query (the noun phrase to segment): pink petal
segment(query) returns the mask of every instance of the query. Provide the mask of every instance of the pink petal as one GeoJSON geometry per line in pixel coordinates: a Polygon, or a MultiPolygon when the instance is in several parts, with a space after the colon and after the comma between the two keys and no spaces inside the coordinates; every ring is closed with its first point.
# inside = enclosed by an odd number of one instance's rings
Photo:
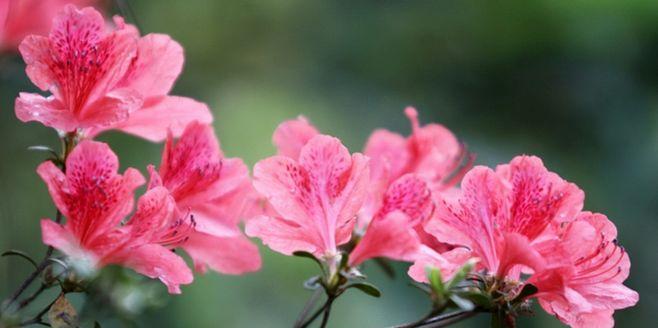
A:
{"type": "Polygon", "coordinates": [[[278,155],[287,156],[294,159],[298,159],[300,153],[302,148],[310,139],[319,134],[318,130],[303,116],[300,116],[296,119],[283,122],[278,126],[273,135],[272,140],[278,151],[278,155]]]}
{"type": "Polygon", "coordinates": [[[418,282],[427,283],[427,268],[436,268],[440,269],[444,280],[450,279],[458,269],[466,263],[466,261],[472,257],[472,253],[464,248],[456,248],[450,251],[441,254],[425,246],[421,246],[417,254],[414,264],[409,268],[408,273],[411,278],[418,282]]]}
{"type": "Polygon", "coordinates": [[[131,236],[132,242],[139,242],[140,239],[149,242],[158,238],[157,233],[167,228],[172,223],[171,219],[175,209],[175,201],[166,188],[162,187],[156,187],[149,190],[139,198],[136,212],[131,218],[125,226],[131,229],[131,236]]]}
{"type": "Polygon", "coordinates": [[[234,274],[236,275],[256,271],[261,267],[261,259],[257,247],[242,235],[230,238],[213,236],[202,233],[195,233],[182,246],[190,255],[194,261],[196,270],[202,272],[209,268],[215,271],[226,274],[234,274]]]}
{"type": "Polygon", "coordinates": [[[354,223],[354,218],[365,200],[369,172],[367,159],[358,153],[352,156],[337,138],[321,135],[313,138],[303,148],[300,155],[299,164],[291,158],[283,156],[275,156],[261,161],[254,167],[254,186],[270,203],[276,211],[291,226],[304,232],[308,235],[302,239],[302,243],[312,243],[321,240],[321,245],[317,244],[319,253],[336,254],[336,246],[349,241],[354,223]]]}
{"type": "Polygon", "coordinates": [[[66,205],[68,212],[67,219],[72,229],[82,240],[90,240],[114,227],[132,210],[134,190],[145,182],[143,176],[136,170],[131,168],[127,170],[123,176],[117,174],[118,160],[107,144],[90,141],[84,141],[77,145],[67,159],[66,186],[65,193],[59,196],[66,205]]]}
{"type": "Polygon", "coordinates": [[[402,212],[397,211],[389,214],[384,217],[377,218],[370,223],[364,235],[350,255],[349,262],[350,266],[356,266],[368,259],[379,257],[384,257],[401,261],[413,261],[417,253],[420,246],[420,242],[413,228],[412,221],[407,215],[402,212]]]}
{"type": "Polygon", "coordinates": [[[512,191],[510,209],[510,214],[514,219],[508,223],[511,230],[525,235],[530,239],[537,237],[549,224],[563,222],[572,221],[582,208],[584,193],[576,186],[563,180],[553,173],[549,172],[538,157],[528,156],[517,156],[509,164],[497,166],[496,173],[511,183],[512,191]]]}
{"type": "Polygon", "coordinates": [[[174,294],[181,294],[180,285],[189,284],[193,281],[193,274],[183,259],[169,249],[159,245],[153,244],[149,244],[128,250],[123,254],[119,255],[112,260],[113,263],[121,264],[131,268],[137,272],[151,278],[156,278],[162,281],[168,288],[169,293],[174,294]]]}
{"type": "Polygon", "coordinates": [[[177,78],[180,74],[182,70],[184,59],[183,49],[180,44],[173,40],[168,35],[160,34],[149,34],[139,39],[137,46],[137,55],[128,72],[120,85],[136,90],[144,97],[160,96],[168,94],[177,78]]]}
{"type": "Polygon", "coordinates": [[[79,128],[98,128],[110,126],[124,121],[128,119],[131,113],[141,107],[143,101],[135,91],[128,89],[119,89],[106,93],[106,95],[93,103],[78,115],[79,123],[79,128]]]}
{"type": "Polygon", "coordinates": [[[412,174],[408,174],[401,177],[393,182],[389,187],[384,196],[382,207],[378,215],[385,215],[394,211],[401,211],[407,215],[412,225],[418,224],[426,219],[431,213],[434,207],[431,197],[431,193],[424,181],[412,174]]]}
{"type": "Polygon", "coordinates": [[[47,91],[56,86],[56,76],[49,66],[51,60],[49,51],[50,47],[50,40],[46,37],[34,35],[29,35],[20,43],[19,50],[26,64],[26,73],[32,82],[43,91],[47,91]]]}
{"type": "Polygon", "coordinates": [[[67,201],[67,196],[64,190],[66,183],[66,176],[52,161],[45,161],[38,166],[37,171],[38,174],[47,185],[50,195],[56,207],[61,211],[64,216],[69,217],[69,211],[67,201]]]}
{"type": "Polygon", "coordinates": [[[42,240],[44,244],[51,246],[71,257],[78,257],[82,252],[81,247],[73,235],[65,228],[61,225],[49,219],[41,219],[42,240]]]}
{"type": "Polygon", "coordinates": [[[323,256],[324,247],[322,239],[316,232],[281,218],[277,218],[261,215],[246,221],[245,232],[249,237],[256,237],[262,240],[262,242],[273,250],[286,255],[291,255],[296,251],[305,251],[314,254],[318,257],[323,256]]]}
{"type": "MultiPolygon", "coordinates": [[[[160,142],[166,138],[168,131],[172,132],[173,136],[180,136],[187,125],[195,121],[205,124],[210,124],[213,120],[212,113],[206,104],[199,102],[187,97],[171,96],[161,97],[148,99],[142,108],[132,113],[128,119],[112,128],[118,129],[126,133],[132,134],[154,142],[160,142]],[[153,120],[153,117],[158,117],[158,120],[153,120]]],[[[92,134],[97,134],[101,131],[99,131],[92,134]]]]}
{"type": "Polygon", "coordinates": [[[514,267],[518,265],[533,269],[535,271],[541,271],[546,265],[545,261],[537,251],[531,247],[530,243],[525,236],[515,233],[508,233],[503,236],[503,241],[499,242],[497,251],[498,251],[499,262],[497,272],[497,277],[505,277],[514,267]]]}
{"type": "Polygon", "coordinates": [[[371,159],[371,176],[373,180],[386,178],[389,179],[394,179],[402,175],[410,160],[410,155],[407,149],[406,139],[402,135],[381,129],[373,132],[370,136],[367,142],[363,153],[371,159]]]}
{"type": "Polygon", "coordinates": [[[60,102],[52,96],[45,98],[38,94],[26,93],[21,92],[15,103],[15,111],[17,118],[23,122],[36,121],[50,127],[64,131],[71,131],[77,128],[79,124],[77,118],[60,102]]]}

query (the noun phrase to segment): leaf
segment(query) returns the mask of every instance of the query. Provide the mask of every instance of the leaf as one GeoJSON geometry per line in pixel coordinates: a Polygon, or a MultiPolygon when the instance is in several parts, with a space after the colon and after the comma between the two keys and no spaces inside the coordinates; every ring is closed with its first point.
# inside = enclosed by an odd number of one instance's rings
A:
{"type": "Polygon", "coordinates": [[[53,328],[72,328],[77,327],[77,323],[78,319],[77,313],[75,309],[65,296],[65,294],[60,294],[60,295],[50,308],[48,312],[48,317],[50,324],[53,328]]]}
{"type": "Polygon", "coordinates": [[[487,295],[479,291],[475,291],[471,292],[461,293],[458,295],[463,298],[467,299],[477,306],[481,308],[487,309],[491,308],[492,304],[492,302],[491,298],[487,295]]]}
{"type": "Polygon", "coordinates": [[[323,264],[312,254],[308,252],[302,251],[296,251],[292,253],[294,256],[308,258],[312,260],[320,266],[320,268],[324,270],[323,264]]]}
{"type": "Polygon", "coordinates": [[[450,300],[461,309],[465,311],[472,311],[475,307],[475,305],[469,300],[461,297],[457,295],[450,295],[450,300]]]}
{"type": "Polygon", "coordinates": [[[442,280],[442,276],[440,270],[436,268],[428,268],[427,271],[428,278],[429,284],[433,292],[438,296],[442,296],[445,292],[445,287],[442,280]]]}
{"type": "Polygon", "coordinates": [[[471,259],[464,264],[454,275],[452,279],[447,283],[447,288],[445,289],[450,290],[456,286],[461,282],[464,280],[467,275],[467,274],[471,272],[476,262],[475,261],[471,259]]]}
{"type": "Polygon", "coordinates": [[[529,283],[524,285],[524,286],[515,299],[514,302],[520,302],[526,299],[526,298],[535,294],[539,291],[537,287],[529,283]]]}
{"type": "Polygon", "coordinates": [[[97,321],[95,321],[94,324],[94,328],[101,328],[101,326],[99,322],[97,321]]]}
{"type": "Polygon", "coordinates": [[[339,268],[342,269],[346,268],[348,267],[349,255],[348,253],[343,253],[345,252],[341,253],[341,259],[339,268]]]}
{"type": "Polygon", "coordinates": [[[383,258],[375,258],[374,260],[375,262],[382,270],[388,277],[392,279],[395,278],[395,271],[391,264],[387,259],[383,258]]]}
{"type": "Polygon", "coordinates": [[[317,276],[313,276],[305,281],[304,282],[303,284],[304,288],[311,290],[315,290],[319,288],[321,285],[321,277],[317,276]]]}
{"type": "Polygon", "coordinates": [[[16,250],[10,250],[3,252],[0,256],[4,257],[7,256],[18,256],[28,261],[36,268],[38,267],[37,263],[26,253],[16,250]]]}
{"type": "Polygon", "coordinates": [[[58,155],[56,151],[51,148],[47,146],[41,145],[36,145],[34,146],[29,146],[27,149],[30,151],[47,152],[58,158],[58,155]]]}
{"type": "Polygon", "coordinates": [[[380,290],[375,286],[371,284],[363,282],[359,283],[354,283],[347,286],[346,289],[351,288],[355,288],[371,296],[379,298],[381,294],[380,290]]]}

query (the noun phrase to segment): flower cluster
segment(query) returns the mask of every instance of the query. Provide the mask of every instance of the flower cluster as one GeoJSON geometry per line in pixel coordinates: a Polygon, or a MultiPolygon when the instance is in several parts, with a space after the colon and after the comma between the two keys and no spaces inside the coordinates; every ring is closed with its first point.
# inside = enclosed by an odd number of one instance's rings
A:
{"type": "Polygon", "coordinates": [[[310,288],[324,288],[328,302],[312,317],[301,316],[298,326],[307,326],[323,311],[325,325],[333,301],[350,287],[378,297],[379,293],[359,270],[363,262],[392,260],[413,263],[407,274],[417,282],[429,284],[436,314],[451,306],[492,313],[510,326],[535,298],[544,309],[572,327],[611,327],[613,311],[635,305],[639,294],[623,285],[630,268],[629,257],[617,240],[616,227],[604,215],[583,211],[584,191],[545,168],[539,157],[521,155],[494,169],[473,165],[474,157],[450,130],[439,124],[420,125],[416,109],[409,107],[404,111],[411,123],[411,135],[405,136],[384,129],[373,131],[362,153],[351,153],[338,138],[320,133],[304,116],[281,123],[272,136],[278,154],[260,161],[253,167],[253,181],[242,159],[225,157],[211,125],[213,117],[207,106],[190,98],[168,95],[185,61],[182,46],[165,34],[140,35],[138,29],[117,16],[109,23],[93,8],[78,9],[69,4],[55,17],[48,36],[28,35],[18,48],[27,65],[26,73],[34,84],[49,95],[22,92],[15,103],[15,113],[22,122],[35,121],[57,130],[66,145],[61,156],[40,165],[36,171],[44,181],[59,212],[55,220],[41,220],[43,242],[65,254],[71,260],[98,269],[114,263],[163,282],[171,293],[181,293],[180,285],[192,283],[193,273],[176,249],[187,252],[197,272],[215,271],[233,275],[259,270],[261,262],[257,247],[244,235],[257,238],[276,252],[311,258],[321,265],[322,274],[306,284],[310,288]],[[119,173],[119,160],[107,144],[92,140],[107,130],[117,130],[156,142],[165,141],[160,166],[148,165],[148,180],[134,167],[119,173]],[[136,189],[145,184],[147,189],[134,203],[136,189]],[[245,220],[245,235],[239,227],[245,220]]]}
{"type": "Polygon", "coordinates": [[[48,36],[30,35],[18,47],[27,65],[26,72],[34,84],[51,95],[47,97],[23,92],[16,100],[16,116],[23,121],[36,121],[57,130],[69,146],[60,160],[61,168],[52,161],[42,163],[37,171],[47,185],[54,203],[67,221],[63,224],[47,219],[42,221],[43,242],[96,269],[109,264],[123,265],[149,277],[160,279],[172,293],[180,293],[180,285],[192,283],[193,275],[183,258],[171,251],[177,248],[185,250],[193,260],[196,271],[205,272],[208,268],[222,273],[237,274],[259,270],[260,257],[256,247],[240,232],[239,225],[252,190],[247,167],[240,159],[224,157],[211,125],[212,114],[206,105],[189,98],[167,95],[183,67],[183,48],[167,35],[157,34],[140,35],[135,27],[116,16],[112,27],[94,8],[77,9],[69,4],[56,16],[48,36]],[[159,171],[152,165],[147,168],[151,176],[145,193],[138,199],[136,211],[126,219],[133,210],[135,189],[147,182],[138,170],[130,168],[122,175],[118,173],[119,161],[108,145],[91,140],[98,134],[111,128],[155,141],[166,140],[159,171]]]}

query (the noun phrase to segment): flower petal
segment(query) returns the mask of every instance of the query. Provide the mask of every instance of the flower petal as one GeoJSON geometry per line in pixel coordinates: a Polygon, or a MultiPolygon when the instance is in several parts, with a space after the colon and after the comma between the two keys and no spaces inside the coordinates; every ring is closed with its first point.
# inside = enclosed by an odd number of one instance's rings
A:
{"type": "Polygon", "coordinates": [[[169,293],[174,294],[181,294],[180,285],[189,284],[193,281],[193,274],[183,259],[167,248],[156,244],[148,244],[129,250],[116,256],[110,262],[124,265],[147,277],[156,278],[163,282],[168,288],[169,293]]]}
{"type": "Polygon", "coordinates": [[[296,251],[305,251],[314,254],[319,257],[323,255],[323,243],[321,237],[311,230],[305,229],[301,226],[283,219],[260,215],[246,221],[245,232],[249,237],[256,237],[262,240],[262,242],[273,250],[286,255],[291,255],[296,251]]]}
{"type": "Polygon", "coordinates": [[[412,220],[405,214],[399,211],[395,211],[384,216],[374,219],[369,225],[364,236],[359,242],[350,255],[349,262],[350,266],[356,266],[368,259],[379,257],[386,257],[394,260],[405,261],[413,261],[417,253],[420,246],[420,242],[416,233],[413,227],[412,220]]]}
{"type": "Polygon", "coordinates": [[[300,116],[296,119],[283,122],[277,127],[273,135],[272,140],[278,151],[278,155],[287,156],[294,159],[298,159],[302,148],[310,139],[319,134],[318,130],[303,116],[300,116]]]}
{"type": "Polygon", "coordinates": [[[226,274],[234,274],[236,275],[256,271],[261,267],[261,259],[257,247],[245,237],[242,234],[234,237],[219,237],[201,233],[195,233],[191,235],[189,240],[182,245],[183,249],[188,252],[194,261],[196,270],[200,272],[205,272],[207,267],[215,271],[226,274]]]}
{"type": "Polygon", "coordinates": [[[182,70],[184,59],[183,49],[179,43],[171,39],[168,35],[160,34],[149,34],[139,39],[137,46],[137,55],[128,72],[121,83],[122,87],[128,87],[137,91],[144,97],[159,96],[168,94],[177,78],[180,74],[182,70]]]}
{"type": "Polygon", "coordinates": [[[46,98],[41,95],[21,92],[15,102],[15,111],[17,118],[23,122],[36,121],[48,126],[59,130],[68,132],[77,128],[79,124],[76,117],[59,101],[52,96],[46,98]]]}

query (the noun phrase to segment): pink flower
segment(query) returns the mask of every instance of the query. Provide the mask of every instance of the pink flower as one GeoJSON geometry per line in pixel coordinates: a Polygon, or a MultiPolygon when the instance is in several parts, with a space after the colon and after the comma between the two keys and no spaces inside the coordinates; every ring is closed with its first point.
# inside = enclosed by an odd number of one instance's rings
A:
{"type": "Polygon", "coordinates": [[[424,181],[413,175],[409,174],[401,177],[392,183],[387,190],[374,217],[370,219],[364,234],[350,255],[349,262],[350,266],[356,266],[368,259],[379,257],[386,257],[394,260],[407,261],[414,261],[421,244],[415,228],[429,216],[434,208],[430,192],[424,181]]]}
{"type": "Polygon", "coordinates": [[[2,0],[0,3],[0,50],[10,50],[15,51],[20,42],[29,34],[34,34],[41,35],[47,33],[51,25],[53,17],[67,4],[73,4],[77,6],[90,6],[102,2],[97,0],[2,0]]]}
{"type": "Polygon", "coordinates": [[[355,222],[355,216],[365,200],[369,175],[367,158],[358,153],[351,155],[338,139],[323,134],[314,137],[302,147],[297,160],[284,156],[275,156],[262,160],[254,166],[254,186],[259,193],[264,196],[279,216],[259,216],[248,221],[246,227],[246,235],[258,237],[273,250],[289,255],[296,251],[304,251],[312,253],[319,258],[335,260],[338,253],[337,247],[349,242],[355,222]]]}
{"type": "Polygon", "coordinates": [[[166,96],[182,67],[183,58],[181,46],[165,35],[151,34],[141,38],[135,28],[124,24],[122,18],[116,18],[117,29],[108,29],[100,13],[92,8],[77,9],[68,5],[55,19],[48,37],[33,35],[26,37],[19,49],[27,65],[26,72],[34,84],[42,90],[51,92],[52,96],[44,97],[38,94],[22,93],[16,100],[16,115],[22,121],[36,121],[67,133],[81,128],[89,137],[108,129],[118,129],[152,140],[163,140],[169,127],[176,133],[180,133],[187,122],[194,120],[209,122],[212,118],[206,106],[187,98],[166,96]]]}
{"type": "Polygon", "coordinates": [[[203,272],[208,268],[224,273],[237,274],[259,270],[261,262],[257,247],[242,234],[238,226],[246,205],[253,193],[247,167],[239,158],[225,158],[221,150],[217,139],[211,126],[195,122],[188,125],[180,139],[174,144],[171,135],[166,143],[159,172],[150,166],[151,178],[150,187],[163,186],[167,188],[175,200],[178,210],[182,213],[191,213],[197,222],[196,231],[191,234],[189,240],[180,246],[193,258],[197,270],[203,272]]]}
{"type": "Polygon", "coordinates": [[[521,269],[541,270],[545,265],[545,260],[532,246],[550,226],[573,220],[582,208],[584,194],[576,185],[566,182],[554,173],[547,171],[538,157],[520,156],[513,159],[510,164],[498,166],[495,171],[481,166],[474,168],[466,174],[462,182],[460,194],[455,197],[445,197],[438,203],[435,217],[427,222],[425,229],[440,241],[459,247],[464,247],[471,252],[471,256],[480,259],[480,268],[500,278],[510,277],[516,279],[521,269]]]}
{"type": "Polygon", "coordinates": [[[616,240],[617,234],[615,226],[604,215],[585,212],[579,214],[576,220],[564,225],[557,226],[552,240],[547,240],[537,247],[548,260],[550,268],[533,276],[530,280],[540,291],[536,296],[544,309],[572,327],[614,327],[614,321],[612,315],[615,310],[635,305],[639,298],[638,293],[621,284],[629,276],[630,262],[628,255],[616,240]]]}
{"type": "Polygon", "coordinates": [[[45,162],[38,167],[37,172],[46,183],[55,205],[67,219],[64,226],[45,218],[41,223],[43,242],[58,249],[70,257],[89,261],[97,268],[110,264],[123,265],[151,278],[159,278],[168,288],[170,293],[180,293],[180,285],[192,283],[193,276],[183,259],[170,250],[185,240],[194,226],[188,219],[174,217],[174,202],[166,189],[161,187],[151,189],[139,199],[136,212],[125,225],[121,225],[122,220],[133,210],[133,191],[144,183],[144,178],[137,170],[130,168],[121,176],[117,172],[119,164],[116,156],[106,144],[92,141],[83,141],[72,152],[66,162],[66,173],[61,172],[52,162],[45,162]]]}
{"type": "Polygon", "coordinates": [[[364,153],[372,159],[373,176],[391,181],[407,173],[416,173],[427,182],[433,193],[437,194],[446,191],[458,183],[465,172],[469,169],[473,159],[465,150],[454,134],[442,125],[432,123],[421,127],[418,121],[418,113],[413,107],[407,107],[404,112],[412,123],[412,134],[406,138],[396,133],[381,129],[373,132],[367,142],[364,153]],[[461,165],[466,156],[468,160],[465,165],[461,165]]]}

